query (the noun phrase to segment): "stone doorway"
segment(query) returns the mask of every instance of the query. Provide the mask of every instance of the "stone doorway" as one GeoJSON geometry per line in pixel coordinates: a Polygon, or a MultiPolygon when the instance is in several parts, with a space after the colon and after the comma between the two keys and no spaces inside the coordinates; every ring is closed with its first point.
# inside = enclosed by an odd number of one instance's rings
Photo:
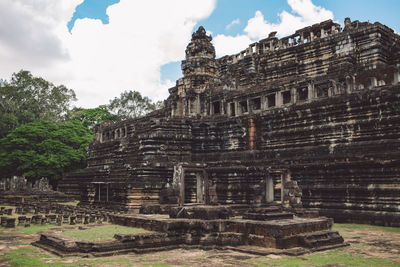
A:
{"type": "Polygon", "coordinates": [[[109,202],[109,182],[91,182],[93,188],[94,193],[94,197],[93,201],[99,203],[105,202],[109,202]]]}
{"type": "Polygon", "coordinates": [[[181,185],[181,197],[183,200],[184,204],[206,204],[207,200],[207,183],[205,180],[206,175],[204,170],[202,169],[184,168],[183,182],[181,185]]]}
{"type": "Polygon", "coordinates": [[[204,177],[201,172],[197,172],[196,175],[196,203],[200,203],[204,204],[205,202],[205,192],[204,177]]]}
{"type": "Polygon", "coordinates": [[[178,202],[180,206],[191,204],[208,204],[208,178],[207,173],[204,168],[198,167],[192,167],[179,165],[174,167],[174,184],[179,185],[179,198],[178,202]]]}
{"type": "Polygon", "coordinates": [[[270,175],[267,175],[266,179],[265,177],[265,201],[266,203],[270,203],[274,202],[274,186],[273,177],[270,176],[270,175]]]}

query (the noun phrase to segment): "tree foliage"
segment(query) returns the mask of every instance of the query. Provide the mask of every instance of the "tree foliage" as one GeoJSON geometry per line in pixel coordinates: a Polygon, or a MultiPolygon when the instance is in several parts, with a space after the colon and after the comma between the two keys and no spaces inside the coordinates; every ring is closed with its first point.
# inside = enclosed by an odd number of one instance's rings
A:
{"type": "Polygon", "coordinates": [[[111,113],[108,109],[106,105],[100,105],[99,107],[95,108],[86,109],[80,108],[75,108],[70,111],[68,115],[68,119],[71,120],[77,120],[81,122],[82,122],[82,124],[90,129],[93,129],[95,125],[100,123],[104,121],[116,121],[118,120],[116,116],[112,114],[111,113]]]}
{"type": "Polygon", "coordinates": [[[124,91],[119,97],[115,97],[114,99],[110,101],[109,108],[114,114],[118,116],[119,120],[123,120],[136,117],[142,116],[150,112],[155,110],[160,103],[153,103],[152,100],[145,96],[143,97],[140,92],[134,91],[124,91]]]}
{"type": "Polygon", "coordinates": [[[64,123],[55,123],[48,121],[40,120],[23,125],[12,131],[5,137],[0,140],[0,172],[3,177],[10,177],[14,175],[24,176],[31,180],[35,180],[44,177],[54,180],[60,177],[63,173],[72,171],[86,167],[87,147],[95,135],[79,121],[71,121],[64,123]]]}
{"type": "Polygon", "coordinates": [[[76,97],[74,91],[62,85],[57,86],[39,77],[35,77],[28,71],[23,70],[13,74],[10,81],[1,80],[0,85],[0,138],[5,136],[7,133],[21,125],[38,120],[47,120],[55,122],[63,121],[71,105],[72,101],[76,101],[76,97]]]}

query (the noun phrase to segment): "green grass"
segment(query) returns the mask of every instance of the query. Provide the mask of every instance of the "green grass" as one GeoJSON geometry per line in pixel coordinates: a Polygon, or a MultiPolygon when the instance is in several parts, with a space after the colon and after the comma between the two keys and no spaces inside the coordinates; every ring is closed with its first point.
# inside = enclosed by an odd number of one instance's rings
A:
{"type": "Polygon", "coordinates": [[[47,230],[53,228],[57,228],[57,226],[48,224],[44,225],[39,225],[31,224],[31,226],[30,227],[18,226],[14,229],[11,231],[16,232],[17,232],[25,234],[34,234],[41,231],[47,230]]]}
{"type": "MultiPolygon", "coordinates": [[[[387,258],[369,257],[359,253],[352,253],[346,252],[346,248],[334,250],[325,252],[321,252],[295,257],[284,256],[284,257],[277,259],[271,259],[267,257],[261,257],[248,260],[248,261],[259,266],[322,266],[332,264],[340,264],[346,266],[383,266],[388,267],[395,266],[399,266],[399,262],[394,262],[387,258]]],[[[400,228],[368,225],[360,224],[341,224],[335,223],[332,228],[332,230],[338,231],[343,237],[348,238],[361,237],[371,231],[381,231],[396,235],[400,233],[400,228]]],[[[373,249],[375,247],[361,244],[353,244],[354,247],[363,250],[373,249]]]]}
{"type": "Polygon", "coordinates": [[[332,230],[337,231],[348,230],[352,230],[367,231],[372,230],[374,231],[379,230],[392,233],[396,233],[400,234],[400,227],[392,227],[380,226],[361,224],[343,224],[335,223],[332,228],[332,230]]]}
{"type": "Polygon", "coordinates": [[[46,266],[51,266],[45,263],[44,263],[42,259],[44,258],[48,258],[49,256],[45,254],[41,254],[39,250],[35,248],[31,247],[27,247],[25,248],[21,248],[13,250],[9,252],[5,253],[5,259],[11,261],[8,263],[12,266],[35,266],[39,267],[46,266]]]}
{"type": "Polygon", "coordinates": [[[113,240],[114,234],[134,234],[150,232],[143,229],[123,226],[117,225],[105,225],[103,226],[98,226],[84,230],[72,230],[63,232],[63,234],[74,238],[79,240],[90,241],[98,241],[113,240]]]}
{"type": "MultiPolygon", "coordinates": [[[[40,249],[33,247],[26,247],[13,250],[9,252],[5,253],[4,258],[7,260],[9,265],[15,267],[33,266],[38,267],[49,267],[86,266],[132,266],[130,259],[125,256],[119,256],[96,259],[85,259],[78,257],[69,257],[64,259],[62,258],[51,256],[41,253],[40,249]]],[[[155,263],[154,265],[151,264],[147,266],[168,266],[166,265],[156,265],[159,263],[155,263]]]]}
{"type": "Polygon", "coordinates": [[[342,250],[334,250],[336,251],[323,252],[305,255],[297,257],[293,257],[285,256],[279,259],[271,259],[266,257],[262,257],[248,260],[248,262],[255,264],[260,267],[265,266],[283,266],[287,267],[304,266],[322,266],[330,264],[339,264],[347,266],[373,266],[398,267],[399,263],[394,262],[390,260],[384,258],[372,257],[367,257],[360,255],[356,255],[347,253],[342,250]]]}
{"type": "Polygon", "coordinates": [[[142,264],[142,266],[157,267],[167,267],[171,266],[163,263],[148,263],[146,264],[142,264]]]}

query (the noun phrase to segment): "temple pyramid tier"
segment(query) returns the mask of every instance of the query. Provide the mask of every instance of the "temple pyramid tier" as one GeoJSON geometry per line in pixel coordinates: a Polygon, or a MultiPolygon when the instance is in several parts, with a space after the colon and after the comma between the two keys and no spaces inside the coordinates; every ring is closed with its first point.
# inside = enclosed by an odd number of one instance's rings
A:
{"type": "Polygon", "coordinates": [[[185,52],[186,56],[181,65],[183,75],[170,90],[163,108],[145,116],[116,123],[105,122],[95,127],[96,137],[89,148],[88,165],[84,172],[67,174],[59,184],[59,190],[81,199],[81,203],[101,205],[135,211],[169,212],[171,216],[194,216],[198,210],[191,210],[190,205],[223,206],[215,211],[206,208],[206,213],[217,218],[225,216],[224,207],[251,220],[267,220],[270,216],[283,219],[315,213],[333,218],[337,222],[353,222],[400,226],[400,36],[388,27],[379,23],[352,21],[347,17],[343,27],[330,20],[297,30],[292,35],[279,39],[274,32],[265,34],[266,38],[252,44],[238,54],[216,58],[212,39],[201,26],[194,32],[185,52]],[[270,206],[279,206],[279,214],[269,216],[265,209],[270,206]]]}

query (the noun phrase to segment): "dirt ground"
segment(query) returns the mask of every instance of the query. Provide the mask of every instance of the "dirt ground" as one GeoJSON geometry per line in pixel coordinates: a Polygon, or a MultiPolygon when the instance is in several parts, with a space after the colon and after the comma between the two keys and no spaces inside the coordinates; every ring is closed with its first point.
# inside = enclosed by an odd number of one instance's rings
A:
{"type": "Polygon", "coordinates": [[[156,266],[160,267],[169,266],[239,266],[243,267],[250,266],[378,266],[400,266],[400,233],[399,229],[394,228],[376,227],[345,224],[336,224],[334,230],[338,230],[350,245],[347,247],[294,257],[275,255],[260,256],[228,250],[221,250],[179,249],[148,254],[129,254],[110,257],[90,258],[69,257],[61,258],[41,249],[31,246],[31,242],[38,240],[40,232],[32,234],[23,234],[23,228],[11,229],[0,228],[0,266],[156,266]]]}

